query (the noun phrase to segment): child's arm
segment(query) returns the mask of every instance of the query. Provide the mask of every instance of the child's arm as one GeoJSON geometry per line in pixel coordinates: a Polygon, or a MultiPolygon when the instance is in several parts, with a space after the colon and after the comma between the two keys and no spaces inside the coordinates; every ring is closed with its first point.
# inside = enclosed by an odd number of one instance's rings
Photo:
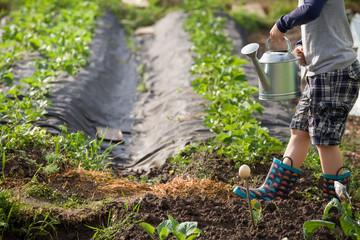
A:
{"type": "Polygon", "coordinates": [[[300,6],[290,13],[282,16],[276,23],[277,27],[281,33],[286,33],[288,29],[289,30],[296,26],[302,25],[307,23],[319,17],[323,7],[327,1],[328,0],[305,0],[303,5],[300,6]]]}

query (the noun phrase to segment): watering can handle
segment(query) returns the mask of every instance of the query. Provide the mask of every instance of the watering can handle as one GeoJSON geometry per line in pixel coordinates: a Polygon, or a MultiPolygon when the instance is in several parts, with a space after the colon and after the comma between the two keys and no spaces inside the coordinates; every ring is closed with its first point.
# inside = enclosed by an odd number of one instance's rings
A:
{"type": "MultiPolygon", "coordinates": [[[[288,53],[291,53],[292,51],[291,44],[290,40],[286,37],[284,37],[285,40],[287,44],[287,49],[288,53]]],[[[272,41],[270,37],[269,37],[266,44],[266,51],[267,53],[270,49],[270,45],[271,41],[272,41]]]]}

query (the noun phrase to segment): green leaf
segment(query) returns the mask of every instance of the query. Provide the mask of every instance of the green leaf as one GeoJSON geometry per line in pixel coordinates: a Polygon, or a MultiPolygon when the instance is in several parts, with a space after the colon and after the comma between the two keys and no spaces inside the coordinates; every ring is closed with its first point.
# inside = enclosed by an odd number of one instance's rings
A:
{"type": "Polygon", "coordinates": [[[9,86],[11,86],[13,83],[13,77],[14,79],[13,73],[9,72],[6,72],[8,73],[2,75],[2,77],[5,83],[9,86]]]}
{"type": "Polygon", "coordinates": [[[335,228],[335,223],[327,221],[321,220],[309,220],[304,223],[303,228],[304,238],[307,238],[305,239],[312,237],[314,233],[313,233],[317,228],[322,226],[331,229],[331,230],[335,228]]]}
{"type": "MultiPolygon", "coordinates": [[[[360,232],[360,228],[359,224],[350,217],[348,216],[342,216],[340,220],[340,222],[342,229],[344,232],[346,236],[351,236],[356,238],[357,232],[360,232]]],[[[358,237],[360,238],[360,234],[358,237]]]]}
{"type": "Polygon", "coordinates": [[[159,234],[160,239],[162,240],[167,238],[169,233],[169,232],[168,228],[164,227],[161,229],[161,232],[159,234]]]}
{"type": "Polygon", "coordinates": [[[236,106],[235,106],[231,104],[224,104],[222,107],[222,111],[223,113],[228,112],[232,113],[235,109],[236,111],[236,106]]]}
{"type": "Polygon", "coordinates": [[[173,228],[171,220],[164,220],[164,221],[160,223],[157,227],[157,231],[159,235],[160,235],[160,234],[163,230],[165,228],[169,231],[167,232],[172,232],[173,228]]]}
{"type": "Polygon", "coordinates": [[[149,224],[145,222],[143,222],[139,224],[140,226],[144,228],[147,233],[149,234],[152,239],[155,239],[155,234],[154,236],[155,228],[149,224]]]}
{"type": "Polygon", "coordinates": [[[184,234],[177,232],[175,230],[171,233],[176,237],[177,240],[185,240],[185,236],[186,237],[184,234]]]}
{"type": "Polygon", "coordinates": [[[197,238],[197,235],[192,235],[187,238],[185,239],[188,240],[192,240],[197,238]]]}
{"type": "Polygon", "coordinates": [[[0,227],[4,227],[4,228],[8,227],[8,224],[4,222],[0,222],[0,227]]]}
{"type": "Polygon", "coordinates": [[[170,220],[172,224],[172,228],[171,231],[176,228],[179,224],[180,223],[176,220],[170,215],[168,215],[168,219],[170,220]]]}
{"type": "Polygon", "coordinates": [[[176,227],[175,231],[184,235],[187,236],[191,235],[197,228],[198,223],[196,222],[184,222],[182,223],[181,223],[176,227]]]}
{"type": "Polygon", "coordinates": [[[327,219],[329,217],[329,213],[330,209],[333,209],[331,208],[335,207],[337,208],[339,213],[342,214],[343,212],[340,201],[336,198],[332,198],[332,199],[327,205],[324,211],[323,218],[323,220],[327,219]]]}
{"type": "Polygon", "coordinates": [[[260,210],[262,209],[261,206],[260,202],[258,200],[254,199],[252,201],[251,199],[251,204],[253,209],[260,210]]]}
{"type": "Polygon", "coordinates": [[[193,233],[193,234],[197,234],[198,236],[203,235],[204,235],[202,231],[201,230],[197,228],[193,233]]]}

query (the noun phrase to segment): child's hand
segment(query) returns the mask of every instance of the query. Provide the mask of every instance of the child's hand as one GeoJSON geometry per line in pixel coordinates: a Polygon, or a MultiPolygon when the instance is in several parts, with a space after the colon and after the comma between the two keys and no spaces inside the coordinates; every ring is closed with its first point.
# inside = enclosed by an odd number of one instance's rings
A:
{"type": "Polygon", "coordinates": [[[299,46],[295,48],[294,51],[297,56],[301,57],[301,65],[307,65],[303,51],[303,47],[301,46],[299,46]]]}
{"type": "Polygon", "coordinates": [[[282,33],[278,28],[276,24],[274,24],[274,25],[270,31],[270,38],[273,40],[284,41],[285,33],[282,33]]]}

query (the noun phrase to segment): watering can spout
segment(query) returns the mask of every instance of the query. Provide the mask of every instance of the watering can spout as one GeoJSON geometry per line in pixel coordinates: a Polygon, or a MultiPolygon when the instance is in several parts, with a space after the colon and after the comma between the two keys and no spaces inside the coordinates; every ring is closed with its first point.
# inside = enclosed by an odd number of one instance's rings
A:
{"type": "Polygon", "coordinates": [[[267,92],[270,90],[270,80],[268,76],[263,70],[260,65],[259,61],[256,56],[257,55],[257,51],[259,47],[259,44],[255,43],[252,43],[247,45],[242,48],[241,53],[248,56],[252,60],[256,70],[259,77],[260,82],[264,91],[267,92]]]}

